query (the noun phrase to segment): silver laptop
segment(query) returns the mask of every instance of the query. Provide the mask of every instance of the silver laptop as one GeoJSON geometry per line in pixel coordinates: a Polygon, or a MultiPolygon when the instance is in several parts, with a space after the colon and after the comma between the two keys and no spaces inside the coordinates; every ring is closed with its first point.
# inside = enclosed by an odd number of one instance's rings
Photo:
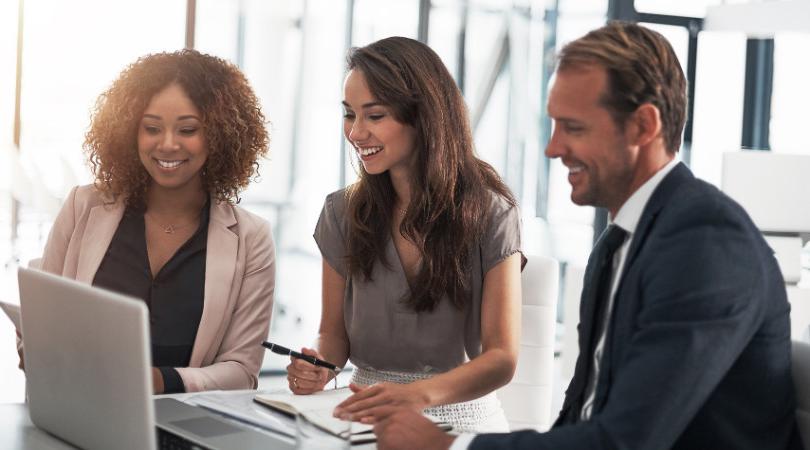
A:
{"type": "Polygon", "coordinates": [[[191,447],[195,445],[213,449],[284,449],[293,447],[282,439],[233,422],[208,411],[170,398],[152,399],[151,362],[147,308],[142,301],[35,270],[20,268],[18,273],[30,419],[36,426],[77,446],[89,449],[158,449],[158,434],[170,444],[191,447]]]}

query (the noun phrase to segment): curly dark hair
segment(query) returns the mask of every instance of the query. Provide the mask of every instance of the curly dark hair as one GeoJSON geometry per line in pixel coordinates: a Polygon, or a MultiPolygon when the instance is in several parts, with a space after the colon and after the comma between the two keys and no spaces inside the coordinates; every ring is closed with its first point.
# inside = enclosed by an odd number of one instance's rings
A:
{"type": "Polygon", "coordinates": [[[123,198],[130,205],[143,204],[150,177],[139,159],[137,147],[137,132],[143,113],[153,96],[172,83],[181,86],[199,111],[208,148],[208,157],[202,172],[203,187],[219,201],[239,203],[239,190],[244,189],[258,172],[258,159],[268,153],[269,137],[259,102],[243,73],[234,65],[219,58],[188,49],[174,52],[151,54],[142,57],[123,70],[109,88],[98,97],[93,111],[91,123],[83,146],[94,174],[96,188],[113,199],[123,198]]]}

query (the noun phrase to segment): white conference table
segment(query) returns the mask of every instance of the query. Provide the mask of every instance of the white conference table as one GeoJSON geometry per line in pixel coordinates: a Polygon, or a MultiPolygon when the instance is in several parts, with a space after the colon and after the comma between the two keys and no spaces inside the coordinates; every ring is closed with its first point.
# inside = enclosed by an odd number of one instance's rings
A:
{"type": "MultiPolygon", "coordinates": [[[[77,448],[36,427],[30,420],[27,403],[11,403],[9,404],[0,404],[0,441],[0,449],[7,450],[56,450],[75,449],[77,448]]],[[[376,444],[353,445],[352,450],[376,450],[376,444]]]]}
{"type": "Polygon", "coordinates": [[[12,403],[10,404],[0,404],[0,424],[2,424],[2,431],[0,431],[0,448],[14,450],[22,449],[51,450],[73,449],[76,448],[34,426],[29,417],[27,403],[12,403]]]}

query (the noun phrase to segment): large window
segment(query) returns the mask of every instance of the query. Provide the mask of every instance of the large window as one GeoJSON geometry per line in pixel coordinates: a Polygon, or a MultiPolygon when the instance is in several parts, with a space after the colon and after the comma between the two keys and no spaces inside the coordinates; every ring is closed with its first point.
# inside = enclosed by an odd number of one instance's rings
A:
{"type": "MultiPolygon", "coordinates": [[[[341,159],[341,90],[344,68],[347,3],[331,0],[296,2],[285,0],[228,1],[206,0],[198,3],[195,47],[200,51],[217,55],[238,64],[246,74],[260,99],[264,113],[271,124],[270,157],[260,165],[261,178],[243,194],[242,206],[271,220],[276,247],[277,269],[274,313],[271,334],[284,345],[312,345],[320,316],[320,255],[311,237],[325,196],[340,187],[341,168],[348,158],[341,159]]],[[[267,352],[267,368],[281,368],[288,362],[267,352]]]]}
{"type": "MultiPolygon", "coordinates": [[[[349,18],[348,2],[324,1],[239,1],[203,0],[198,3],[195,48],[233,60],[245,71],[262,100],[263,108],[272,125],[271,157],[262,164],[262,178],[245,193],[243,206],[271,219],[276,240],[278,268],[274,316],[270,334],[290,345],[308,345],[313,341],[320,316],[320,284],[321,257],[311,236],[325,195],[355,180],[355,158],[342,139],[340,104],[347,46],[362,46],[378,39],[394,35],[418,38],[420,1],[406,0],[385,3],[357,0],[349,18]]],[[[478,154],[497,168],[521,201],[527,216],[533,216],[537,183],[543,182],[546,175],[538,170],[544,145],[540,140],[540,129],[544,107],[541,103],[545,2],[455,1],[449,0],[431,2],[428,41],[462,85],[475,127],[474,132],[478,154]]],[[[526,242],[538,253],[552,252],[547,227],[536,227],[526,242]]],[[[576,252],[582,261],[589,251],[592,213],[587,208],[579,223],[588,238],[576,252]]],[[[280,369],[287,361],[269,355],[264,367],[280,369]]],[[[559,230],[568,229],[563,219],[559,230]]]]}
{"type": "MultiPolygon", "coordinates": [[[[311,236],[326,194],[356,180],[355,158],[342,137],[340,106],[347,48],[394,35],[418,38],[421,2],[417,0],[378,1],[290,0],[197,0],[194,21],[194,48],[235,62],[247,75],[260,100],[271,129],[271,156],[261,163],[259,179],[243,194],[241,205],[271,221],[277,250],[277,283],[271,335],[291,346],[312,344],[319,320],[321,256],[311,236]]],[[[573,206],[568,199],[570,188],[556,165],[547,170],[543,154],[544,80],[548,75],[547,57],[561,41],[545,32],[558,2],[531,0],[513,2],[444,0],[429,2],[428,43],[436,49],[463,88],[473,122],[477,153],[500,172],[520,201],[526,220],[525,248],[532,253],[552,253],[561,260],[584,262],[590,249],[593,209],[573,206]],[[549,193],[547,216],[535,219],[539,195],[549,193]]],[[[13,247],[22,262],[39,255],[62,198],[72,185],[91,181],[81,148],[93,102],[125,66],[146,53],[182,48],[185,38],[186,2],[181,0],[112,4],[99,0],[62,5],[42,0],[26,0],[22,120],[23,128],[19,165],[27,169],[18,183],[25,186],[17,197],[22,201],[20,235],[13,247]]],[[[595,0],[588,2],[562,2],[563,15],[553,20],[566,41],[603,22],[605,3],[595,0]]],[[[282,368],[287,362],[269,355],[265,368],[282,368]]],[[[12,123],[5,108],[13,110],[13,102],[2,102],[0,118],[12,123]]],[[[13,61],[16,48],[2,48],[5,60],[13,61]]],[[[4,13],[3,20],[17,15],[4,13]]]]}
{"type": "Polygon", "coordinates": [[[183,26],[185,15],[185,2],[181,0],[147,0],[135,3],[113,3],[102,0],[86,0],[70,3],[41,0],[26,0],[23,27],[21,108],[20,165],[24,170],[14,175],[18,197],[21,201],[19,235],[16,249],[21,262],[39,256],[50,220],[57,212],[63,197],[73,185],[87,183],[92,180],[82,150],[83,136],[89,125],[89,114],[97,97],[126,66],[140,56],[148,53],[183,48],[183,26]]]}
{"type": "MultiPolygon", "coordinates": [[[[548,198],[548,219],[554,256],[561,261],[582,267],[586,265],[593,241],[594,208],[586,206],[577,206],[570,199],[571,187],[567,180],[568,170],[558,158],[550,162],[548,198]]],[[[604,24],[607,11],[607,2],[595,0],[584,1],[568,0],[559,0],[559,20],[555,49],[558,50],[567,43],[604,24]]],[[[546,143],[542,143],[544,149],[546,143]]]]}
{"type": "Polygon", "coordinates": [[[0,2],[0,61],[4,62],[0,66],[0,261],[7,263],[11,256],[11,209],[12,163],[17,150],[13,148],[14,140],[13,134],[14,129],[17,41],[18,3],[13,1],[0,2]]]}
{"type": "MultiPolygon", "coordinates": [[[[111,2],[103,0],[83,0],[72,2],[57,2],[44,0],[0,1],[0,256],[4,269],[0,278],[0,299],[12,301],[17,297],[15,265],[40,256],[52,221],[65,195],[73,185],[91,181],[82,150],[83,135],[89,124],[89,113],[97,97],[127,64],[146,53],[183,48],[185,0],[144,0],[137,2],[111,2]],[[13,131],[15,98],[18,93],[20,100],[20,146],[14,149],[13,131]],[[11,239],[11,193],[19,204],[17,238],[11,239]],[[18,42],[21,47],[21,90],[15,89],[18,42]],[[24,5],[22,42],[18,41],[18,5],[24,5]]],[[[0,328],[0,359],[3,363],[0,373],[4,385],[0,389],[0,402],[24,401],[24,376],[16,367],[17,355],[13,345],[15,332],[4,319],[0,328]]]]}
{"type": "MultiPolygon", "coordinates": [[[[595,209],[572,204],[566,168],[558,160],[548,161],[543,154],[550,130],[544,107],[554,50],[604,23],[609,8],[606,0],[234,0],[196,0],[194,48],[235,62],[246,74],[261,101],[271,131],[270,157],[261,162],[260,178],[243,193],[241,205],[271,221],[277,248],[277,285],[271,334],[281,343],[292,346],[312,344],[319,323],[321,256],[311,236],[326,194],[355,181],[355,157],[342,136],[341,105],[346,49],[392,35],[419,38],[420,20],[428,19],[427,43],[437,51],[461,87],[470,111],[477,153],[497,169],[518,198],[524,217],[524,247],[527,252],[549,254],[563,262],[584,267],[592,245],[595,209]]],[[[25,261],[40,255],[52,220],[68,188],[91,180],[81,146],[95,99],[127,65],[146,53],[183,48],[186,31],[186,0],[143,0],[138,2],[9,0],[0,3],[0,257],[4,262],[25,261]],[[22,64],[20,149],[13,148],[18,2],[25,5],[22,64]],[[11,190],[20,203],[18,239],[11,240],[11,190]]],[[[698,176],[719,184],[721,152],[740,150],[745,64],[745,35],[735,33],[702,32],[699,36],[691,167],[698,176]]],[[[771,140],[774,151],[807,152],[801,135],[804,107],[810,100],[804,85],[810,63],[803,50],[810,44],[807,34],[780,34],[776,38],[771,140]]],[[[701,17],[714,0],[692,2],[637,0],[634,8],[643,13],[670,14],[701,17]]],[[[689,36],[683,27],[649,25],[668,37],[685,67],[689,36]]],[[[12,264],[6,264],[0,298],[17,295],[12,264]]],[[[286,360],[269,355],[265,368],[283,368],[286,360]]]]}
{"type": "Polygon", "coordinates": [[[771,108],[770,135],[771,150],[777,152],[810,154],[810,148],[804,131],[808,122],[806,110],[810,102],[810,91],[807,87],[807,81],[810,77],[810,55],[807,51],[810,46],[810,33],[783,32],[776,35],[774,45],[774,67],[773,92],[771,108]]]}
{"type": "Polygon", "coordinates": [[[705,17],[707,7],[724,3],[731,3],[735,1],[723,0],[635,0],[635,6],[638,11],[646,13],[664,14],[667,15],[693,17],[705,17]]]}
{"type": "Polygon", "coordinates": [[[722,165],[722,153],[732,151],[739,151],[741,146],[745,69],[746,37],[740,33],[701,32],[699,43],[695,99],[693,144],[691,154],[691,168],[696,175],[716,185],[720,186],[722,165]]]}

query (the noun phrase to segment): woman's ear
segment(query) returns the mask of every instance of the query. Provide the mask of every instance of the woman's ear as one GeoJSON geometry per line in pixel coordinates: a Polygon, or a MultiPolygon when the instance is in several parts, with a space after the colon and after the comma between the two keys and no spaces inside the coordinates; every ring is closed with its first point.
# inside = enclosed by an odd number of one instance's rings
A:
{"type": "Polygon", "coordinates": [[[634,134],[628,137],[631,143],[640,146],[646,145],[661,135],[661,131],[662,125],[660,115],[660,110],[654,105],[650,103],[646,103],[639,106],[633,114],[631,119],[635,126],[631,128],[634,134]]]}

